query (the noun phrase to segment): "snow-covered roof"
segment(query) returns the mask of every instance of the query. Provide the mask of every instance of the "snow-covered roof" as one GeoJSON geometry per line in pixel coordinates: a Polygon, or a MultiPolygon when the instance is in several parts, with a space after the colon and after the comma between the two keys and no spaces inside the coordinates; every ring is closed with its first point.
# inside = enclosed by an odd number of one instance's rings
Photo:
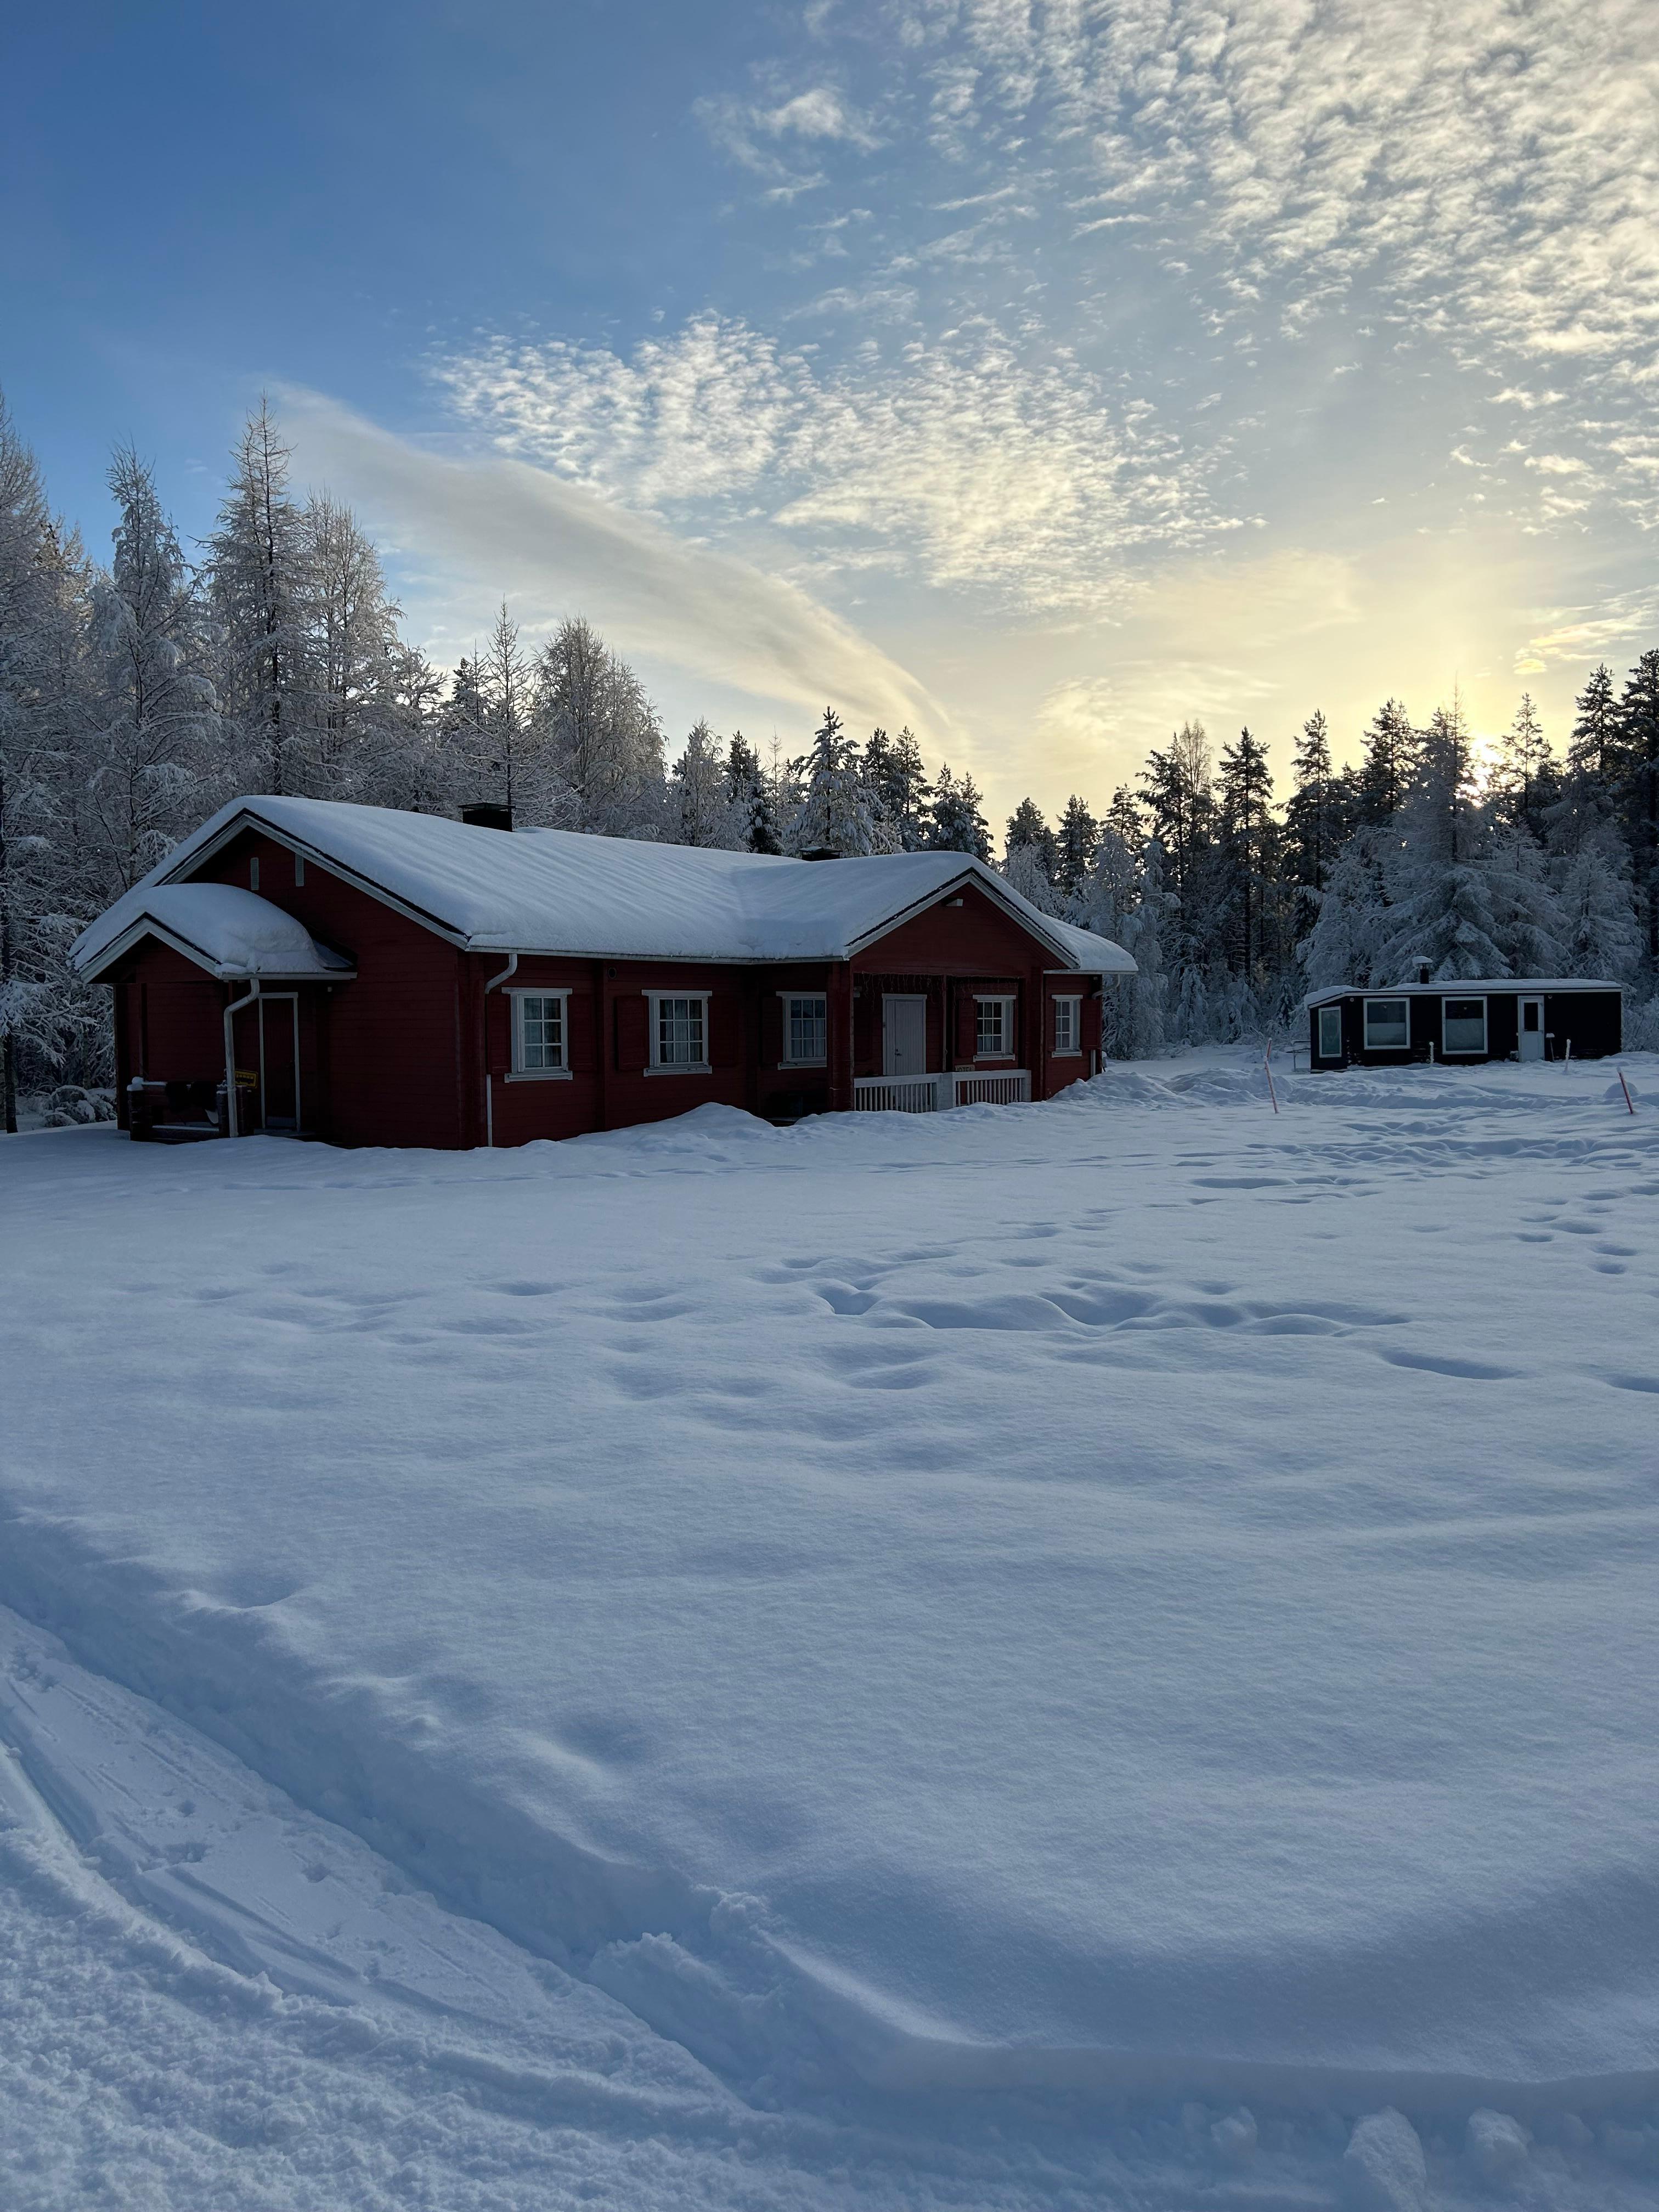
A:
{"type": "Polygon", "coordinates": [[[1352,996],[1462,995],[1550,994],[1621,991],[1622,987],[1613,980],[1588,978],[1503,977],[1444,979],[1437,981],[1367,985],[1346,984],[1331,986],[1308,995],[1303,1003],[1309,1008],[1352,996]]]}
{"type": "Polygon", "coordinates": [[[155,936],[222,980],[264,978],[340,980],[354,973],[349,960],[317,942],[293,915],[248,890],[212,883],[159,883],[149,878],[118,901],[77,939],[73,956],[82,974],[93,980],[145,936],[155,936]]]}
{"type": "Polygon", "coordinates": [[[994,900],[1052,952],[1055,967],[1085,973],[1133,974],[1134,960],[1118,945],[1046,916],[974,855],[953,852],[905,854],[817,862],[539,830],[505,833],[434,816],[324,800],[261,797],[230,801],[79,939],[73,954],[83,971],[139,915],[156,888],[177,884],[244,826],[255,826],[467,949],[617,958],[677,958],[726,962],[846,959],[958,884],[971,884],[994,900]]]}

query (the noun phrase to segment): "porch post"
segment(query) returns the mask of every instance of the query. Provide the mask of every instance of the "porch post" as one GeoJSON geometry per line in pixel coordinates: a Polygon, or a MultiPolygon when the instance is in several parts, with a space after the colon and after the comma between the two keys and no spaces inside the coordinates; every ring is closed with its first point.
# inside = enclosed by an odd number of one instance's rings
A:
{"type": "Polygon", "coordinates": [[[852,1110],[854,1104],[853,970],[849,961],[831,966],[828,990],[830,1104],[831,1110],[852,1110]]]}

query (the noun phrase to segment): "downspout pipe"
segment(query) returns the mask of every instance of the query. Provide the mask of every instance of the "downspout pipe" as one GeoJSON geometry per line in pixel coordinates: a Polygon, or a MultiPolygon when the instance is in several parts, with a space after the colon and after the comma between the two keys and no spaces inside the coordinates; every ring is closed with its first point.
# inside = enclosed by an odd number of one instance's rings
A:
{"type": "Polygon", "coordinates": [[[493,1148],[493,1076],[489,1065],[488,1021],[487,1000],[489,994],[509,981],[516,972],[520,955],[515,951],[508,955],[507,967],[486,982],[484,989],[485,1007],[483,1042],[486,1111],[486,1148],[493,1148]]]}
{"type": "Polygon", "coordinates": [[[247,994],[241,999],[228,1002],[223,1012],[223,1024],[227,1098],[228,1133],[232,1139],[240,1135],[233,1028],[234,1016],[259,1000],[261,981],[255,976],[247,994]]]}

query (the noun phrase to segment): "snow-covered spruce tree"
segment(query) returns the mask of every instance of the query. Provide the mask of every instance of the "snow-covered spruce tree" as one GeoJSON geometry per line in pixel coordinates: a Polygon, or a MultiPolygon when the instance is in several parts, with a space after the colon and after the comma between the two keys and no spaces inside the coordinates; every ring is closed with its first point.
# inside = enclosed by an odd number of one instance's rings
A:
{"type": "Polygon", "coordinates": [[[475,681],[482,710],[490,799],[507,807],[514,821],[563,826],[562,787],[547,788],[544,756],[550,748],[544,727],[532,728],[532,671],[520,642],[520,630],[503,599],[487,643],[475,663],[475,681]]]}
{"type": "Polygon", "coordinates": [[[682,754],[672,768],[670,796],[675,842],[686,846],[735,850],[747,849],[749,823],[743,807],[732,800],[719,741],[705,719],[700,718],[689,733],[682,754]]]}
{"type": "Polygon", "coordinates": [[[1188,719],[1172,736],[1167,750],[1152,749],[1139,780],[1152,833],[1158,841],[1165,855],[1166,888],[1175,901],[1166,945],[1176,984],[1176,1022],[1182,1004],[1196,1005],[1199,991],[1183,991],[1182,978],[1188,968],[1201,964],[1206,955],[1203,915],[1205,878],[1213,839],[1215,809],[1212,763],[1204,725],[1188,719]]]}
{"type": "Polygon", "coordinates": [[[216,688],[232,732],[237,757],[233,779],[243,791],[282,794],[295,788],[295,750],[305,731],[307,685],[309,542],[302,513],[288,495],[289,455],[263,396],[233,453],[233,476],[208,547],[208,573],[216,653],[216,688]]]}
{"type": "Polygon", "coordinates": [[[846,734],[842,719],[833,708],[827,706],[805,759],[805,782],[800,802],[785,835],[786,848],[793,854],[858,857],[875,853],[884,848],[866,786],[857,744],[846,734]]]}
{"type": "Polygon", "coordinates": [[[912,730],[906,725],[894,739],[878,728],[864,750],[863,772],[876,821],[890,832],[891,849],[908,851],[922,849],[926,840],[931,790],[918,742],[912,730]]]}
{"type": "Polygon", "coordinates": [[[1460,704],[1437,710],[1419,744],[1415,780],[1400,818],[1401,842],[1390,872],[1393,896],[1389,932],[1376,957],[1382,981],[1413,981],[1419,963],[1425,963],[1431,981],[1504,976],[1513,972],[1499,939],[1501,928],[1486,849],[1486,827],[1476,800],[1468,737],[1460,704]]]}
{"type": "Polygon", "coordinates": [[[1414,780],[1419,742],[1405,707],[1397,699],[1390,697],[1376,713],[1364,734],[1363,758],[1355,782],[1357,822],[1377,827],[1386,826],[1403,807],[1414,780]]]}
{"type": "Polygon", "coordinates": [[[1075,902],[1083,896],[1100,834],[1100,825],[1082,798],[1075,793],[1070,796],[1060,817],[1056,835],[1057,855],[1054,880],[1069,898],[1075,902]]]}
{"type": "Polygon", "coordinates": [[[1644,652],[1631,672],[1620,700],[1615,794],[1628,843],[1648,975],[1659,980],[1659,648],[1644,652]]]}
{"type": "Polygon", "coordinates": [[[576,617],[562,623],[538,663],[536,721],[547,740],[546,766],[569,791],[573,827],[603,835],[660,839],[668,829],[662,728],[656,713],[635,672],[609,649],[586,620],[576,617]]]}
{"type": "Polygon", "coordinates": [[[1388,866],[1393,849],[1388,830],[1364,824],[1350,834],[1332,866],[1312,927],[1296,946],[1306,990],[1314,991],[1344,983],[1364,986],[1386,981],[1379,965],[1382,949],[1394,929],[1388,866]]]}
{"type": "Polygon", "coordinates": [[[131,447],[116,451],[106,479],[118,512],[109,572],[93,586],[93,633],[98,680],[97,718],[86,750],[83,782],[89,826],[96,839],[100,893],[112,898],[139,880],[226,795],[216,750],[219,722],[206,662],[204,612],[172,525],[162,507],[150,468],[131,447]]]}
{"type": "Polygon", "coordinates": [[[1285,809],[1283,874],[1292,892],[1288,927],[1292,942],[1299,944],[1310,934],[1336,859],[1353,826],[1352,794],[1347,779],[1335,772],[1331,755],[1328,722],[1322,712],[1316,712],[1303,726],[1293,756],[1293,790],[1285,809]]]}
{"type": "Polygon", "coordinates": [[[781,851],[775,816],[772,780],[767,774],[756,750],[738,731],[732,733],[725,768],[726,797],[738,816],[744,848],[758,853],[776,854],[781,851]]]}
{"type": "Polygon", "coordinates": [[[1059,843],[1054,833],[1034,800],[1028,797],[1023,799],[1007,821],[1006,847],[1007,866],[1003,872],[1008,873],[1018,853],[1029,856],[1022,865],[1027,875],[1034,868],[1040,872],[1045,886],[1053,887],[1058,878],[1060,860],[1059,843]]]}
{"type": "Polygon", "coordinates": [[[1610,671],[1599,665],[1580,696],[1559,793],[1547,812],[1546,836],[1557,887],[1561,973],[1624,981],[1632,977],[1641,957],[1642,939],[1631,873],[1629,852],[1620,826],[1613,781],[1618,763],[1618,700],[1610,671]]]}
{"type": "Polygon", "coordinates": [[[991,837],[982,811],[981,797],[970,775],[965,773],[959,781],[953,777],[947,764],[943,764],[934,790],[926,842],[927,849],[963,851],[988,862],[991,853],[991,837]]]}
{"type": "Polygon", "coordinates": [[[1230,974],[1245,978],[1255,995],[1268,990],[1280,963],[1282,937],[1280,909],[1281,860],[1278,828],[1272,813],[1272,778],[1266,750],[1246,726],[1236,743],[1222,749],[1218,775],[1212,945],[1230,974]]]}
{"type": "Polygon", "coordinates": [[[1549,811],[1559,796],[1559,775],[1531,694],[1523,692],[1510,726],[1498,740],[1492,785],[1494,823],[1500,833],[1525,831],[1536,842],[1542,842],[1549,811]]]}

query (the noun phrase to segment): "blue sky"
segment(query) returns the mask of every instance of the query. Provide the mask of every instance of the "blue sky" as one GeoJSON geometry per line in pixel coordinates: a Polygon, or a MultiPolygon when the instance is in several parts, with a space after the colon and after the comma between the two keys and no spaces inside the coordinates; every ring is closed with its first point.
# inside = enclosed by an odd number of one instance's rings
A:
{"type": "Polygon", "coordinates": [[[289,426],[297,477],[349,498],[383,542],[412,629],[441,659],[465,650],[502,592],[532,635],[580,608],[642,665],[676,736],[697,712],[795,744],[827,696],[858,721],[907,720],[1006,808],[1027,787],[1052,807],[1076,787],[1103,800],[1156,738],[1191,714],[1222,738],[1249,720],[1286,767],[1291,732],[1318,705],[1346,743],[1390,690],[1422,718],[1458,684],[1480,729],[1499,726],[1529,685],[1559,739],[1573,690],[1597,657],[1622,665],[1659,633],[1652,529],[1659,516],[1659,76],[1639,0],[1234,0],[1028,6],[1012,0],[830,0],[771,7],[404,7],[43,10],[7,36],[7,70],[27,89],[0,145],[0,380],[62,506],[103,550],[105,449],[127,435],[153,457],[182,527],[205,532],[240,415],[264,385],[289,426]]]}

